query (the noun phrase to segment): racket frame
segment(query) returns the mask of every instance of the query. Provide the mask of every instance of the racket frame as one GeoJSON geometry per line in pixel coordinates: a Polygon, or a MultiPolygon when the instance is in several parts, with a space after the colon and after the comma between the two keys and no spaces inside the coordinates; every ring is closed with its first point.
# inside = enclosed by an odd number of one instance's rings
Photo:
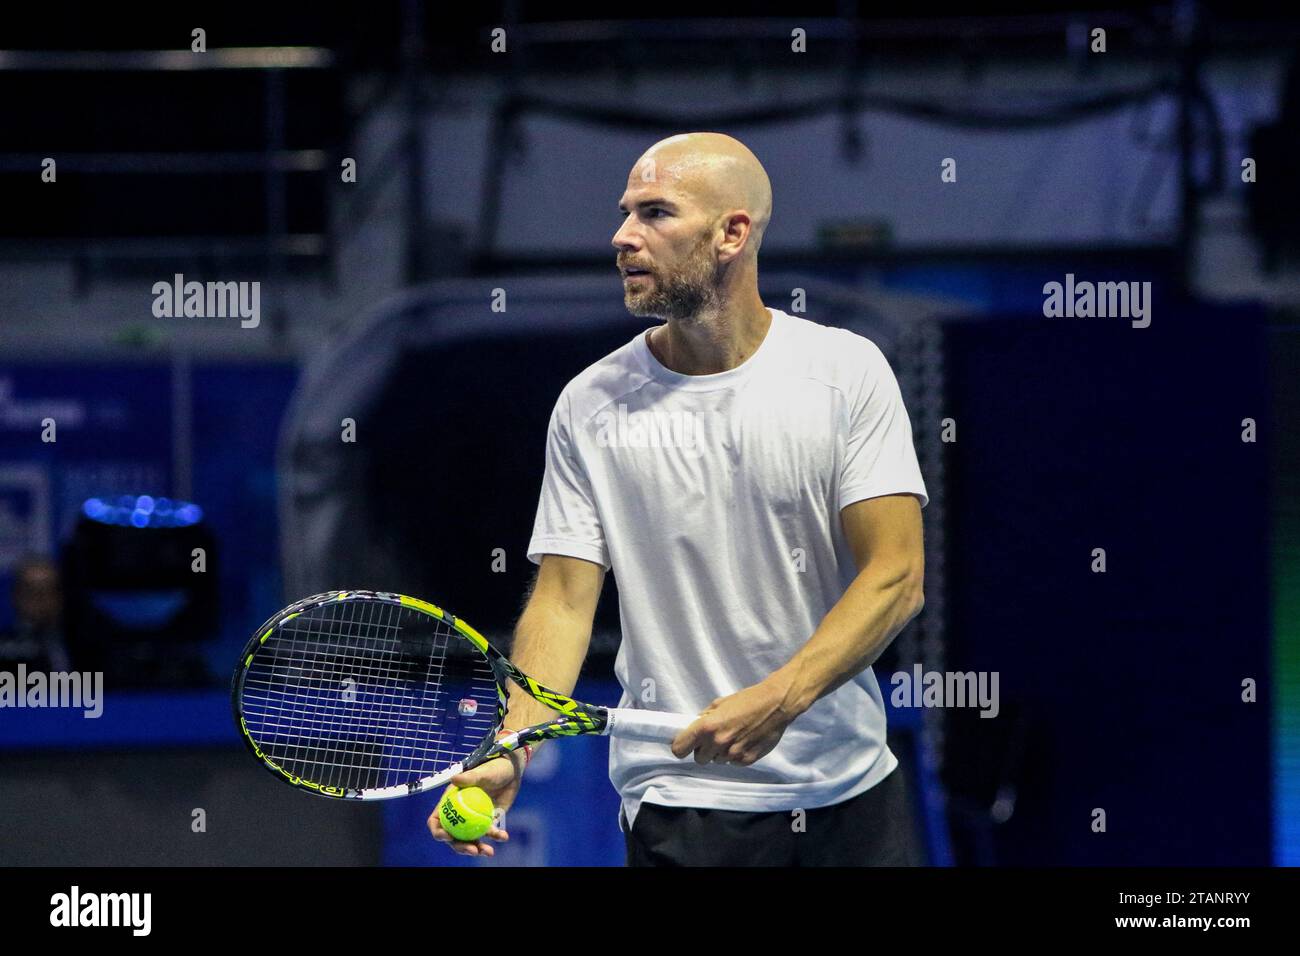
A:
{"type": "Polygon", "coordinates": [[[612,709],[580,702],[543,685],[522,672],[473,627],[445,609],[424,600],[397,593],[360,590],[343,590],[322,593],[301,599],[268,618],[246,643],[232,678],[231,691],[232,710],[241,739],[258,761],[281,781],[309,793],[333,799],[380,800],[407,796],[443,786],[455,775],[532,743],[560,737],[609,733],[612,709]],[[334,604],[361,600],[397,606],[422,613],[449,626],[455,635],[469,642],[485,656],[497,686],[497,700],[492,728],[477,748],[462,760],[432,775],[407,783],[384,787],[356,788],[325,785],[301,777],[284,768],[262,750],[249,731],[241,703],[245,678],[260,648],[280,626],[305,613],[334,604]],[[508,687],[512,682],[522,688],[530,697],[559,712],[557,718],[496,738],[508,711],[508,687]]]}

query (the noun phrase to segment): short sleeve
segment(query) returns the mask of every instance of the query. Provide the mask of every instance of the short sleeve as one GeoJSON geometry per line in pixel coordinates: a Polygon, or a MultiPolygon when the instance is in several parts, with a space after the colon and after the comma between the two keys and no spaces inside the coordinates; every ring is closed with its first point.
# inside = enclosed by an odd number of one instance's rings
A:
{"type": "Polygon", "coordinates": [[[852,363],[849,379],[849,431],[844,462],[840,478],[839,505],[840,510],[857,501],[892,494],[909,493],[918,496],[922,508],[929,502],[913,443],[911,426],[896,378],[883,354],[875,344],[858,336],[853,336],[862,347],[851,351],[852,363]]]}
{"type": "Polygon", "coordinates": [[[569,397],[567,389],[558,399],[549,422],[546,449],[545,470],[534,527],[527,554],[530,561],[540,564],[543,554],[556,554],[580,558],[599,564],[607,570],[611,569],[608,552],[591,484],[573,434],[569,397]]]}

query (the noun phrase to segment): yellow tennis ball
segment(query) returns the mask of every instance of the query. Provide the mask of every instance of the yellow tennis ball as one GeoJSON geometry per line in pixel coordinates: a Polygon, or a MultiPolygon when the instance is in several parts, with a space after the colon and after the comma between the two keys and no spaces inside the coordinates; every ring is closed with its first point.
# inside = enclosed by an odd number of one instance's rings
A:
{"type": "Polygon", "coordinates": [[[461,790],[450,784],[439,806],[438,811],[443,828],[457,840],[474,841],[483,836],[493,825],[494,803],[485,791],[477,787],[472,787],[461,790]]]}

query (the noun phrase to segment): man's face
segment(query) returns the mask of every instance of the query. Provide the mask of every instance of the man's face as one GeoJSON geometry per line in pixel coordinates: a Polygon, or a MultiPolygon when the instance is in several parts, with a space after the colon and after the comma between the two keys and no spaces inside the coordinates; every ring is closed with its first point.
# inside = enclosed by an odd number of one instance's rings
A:
{"type": "Polygon", "coordinates": [[[712,245],[713,224],[686,191],[643,180],[640,163],[633,170],[618,207],[625,220],[611,241],[618,251],[617,264],[623,277],[625,306],[635,316],[692,321],[703,309],[717,302],[717,263],[712,245]]]}
{"type": "Polygon", "coordinates": [[[61,606],[61,592],[57,571],[51,566],[39,565],[26,568],[15,582],[13,597],[14,608],[19,619],[35,627],[44,628],[55,627],[59,622],[61,606]]]}

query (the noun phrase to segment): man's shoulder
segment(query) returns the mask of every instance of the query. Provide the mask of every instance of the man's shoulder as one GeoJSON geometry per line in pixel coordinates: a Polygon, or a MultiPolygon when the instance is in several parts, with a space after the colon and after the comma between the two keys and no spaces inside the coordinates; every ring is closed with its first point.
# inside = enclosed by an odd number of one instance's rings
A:
{"type": "Polygon", "coordinates": [[[786,352],[789,358],[806,363],[811,371],[830,377],[861,375],[863,371],[887,362],[882,350],[868,337],[851,329],[822,324],[807,317],[783,313],[788,331],[786,352]]]}
{"type": "Polygon", "coordinates": [[[559,402],[567,407],[574,421],[584,420],[594,414],[602,407],[644,384],[649,379],[636,353],[637,340],[633,339],[590,364],[567,382],[561,392],[559,402]]]}

